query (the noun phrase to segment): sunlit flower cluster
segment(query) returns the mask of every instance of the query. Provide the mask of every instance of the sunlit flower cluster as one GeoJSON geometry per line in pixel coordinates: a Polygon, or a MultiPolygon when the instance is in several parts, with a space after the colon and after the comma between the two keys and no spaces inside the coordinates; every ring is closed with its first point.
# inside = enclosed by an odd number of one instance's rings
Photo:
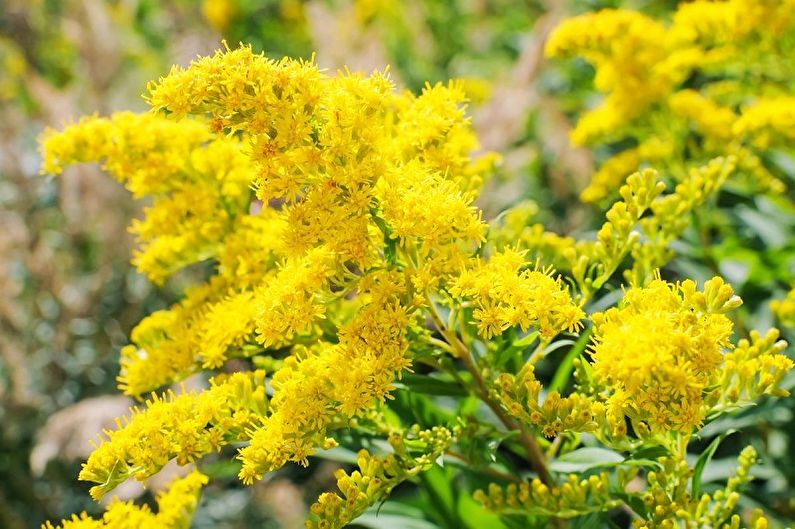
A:
{"type": "MultiPolygon", "coordinates": [[[[687,3],[669,26],[631,11],[603,11],[569,21],[551,38],[548,49],[553,54],[583,54],[597,66],[597,88],[608,94],[604,104],[581,120],[573,136],[584,143],[617,139],[651,112],[663,111],[704,134],[703,151],[675,170],[676,188],[667,195],[659,172],[639,167],[650,160],[673,165],[682,147],[661,129],[603,164],[584,198],[595,201],[618,194],[600,229],[581,238],[559,236],[530,221],[538,208],[526,201],[489,227],[475,201],[495,157],[472,158],[478,143],[468,120],[462,83],[427,85],[420,95],[397,92],[386,73],[323,72],[311,61],[269,59],[245,46],[201,58],[148,85],[152,114],[88,118],[42,137],[44,171],[58,174],[71,164],[97,161],[136,196],[150,203],[131,227],[140,244],[132,262],[153,281],[162,284],[175,275],[190,284],[180,301],[141,320],[121,354],[120,389],[146,402],[103,434],[80,473],[97,500],[128,479],[146,480],[170,462],[200,465],[205,456],[237,450],[238,478],[248,486],[289,463],[308,466],[310,458],[353,438],[358,443],[358,471],[336,473],[339,493],[324,493],[311,508],[308,528],[340,528],[387,498],[394,488],[450,458],[500,481],[473,495],[491,513],[550,519],[599,513],[632,504],[639,527],[674,527],[672,520],[735,527],[736,489],[746,482],[755,454],[744,452],[737,475],[724,492],[688,500],[682,487],[693,470],[686,457],[689,440],[705,422],[768,395],[783,396],[782,382],[793,366],[775,329],[733,342],[731,313],[742,303],[724,280],[668,282],[659,270],[673,257],[671,246],[688,230],[692,212],[708,204],[735,171],[750,171],[768,187],[776,187],[756,152],[790,135],[786,98],[754,101],[740,108],[697,88],[678,89],[695,69],[725,67],[728,38],[756,39],[759,18],[781,12],[765,1],[742,24],[713,11],[711,5],[745,6],[741,0],[687,3]],[[663,449],[630,468],[577,474],[550,464],[577,451],[585,435],[622,463],[639,449],[663,449]],[[201,391],[164,389],[197,373],[210,383],[201,391]],[[567,350],[547,387],[542,376],[559,348],[567,350]],[[506,461],[525,460],[527,473],[511,476],[498,466],[506,461]],[[616,293],[597,297],[609,285],[616,293]]],[[[205,476],[194,473],[159,498],[159,513],[128,503],[112,502],[101,521],[83,515],[64,522],[61,529],[112,527],[186,527],[205,476]]],[[[784,324],[791,317],[787,298],[772,307],[784,324]]],[[[783,14],[776,31],[793,22],[783,14]]],[[[755,516],[755,529],[764,529],[764,517],[755,516]]]]}

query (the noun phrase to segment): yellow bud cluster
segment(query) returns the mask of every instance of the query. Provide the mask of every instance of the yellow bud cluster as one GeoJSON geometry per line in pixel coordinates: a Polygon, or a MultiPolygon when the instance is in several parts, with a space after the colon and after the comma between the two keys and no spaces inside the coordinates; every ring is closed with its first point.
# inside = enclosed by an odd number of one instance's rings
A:
{"type": "Polygon", "coordinates": [[[265,374],[262,370],[216,377],[208,390],[199,393],[189,392],[178,396],[170,392],[164,396],[152,395],[152,399],[146,401],[144,409],[133,408],[131,416],[117,421],[117,431],[104,431],[104,437],[83,466],[79,478],[99,484],[91,488],[91,496],[98,499],[131,476],[141,481],[156,473],[172,458],[182,465],[195,461],[229,443],[247,439],[249,429],[260,423],[269,408],[265,388],[265,374]]]}
{"type": "Polygon", "coordinates": [[[606,221],[598,232],[596,241],[581,242],[567,256],[572,263],[572,274],[586,300],[610,278],[625,256],[638,243],[639,235],[634,229],[640,219],[664,188],[664,184],[657,181],[657,171],[648,169],[629,176],[620,190],[622,201],[616,202],[606,214],[606,221]]]}
{"type": "Polygon", "coordinates": [[[625,273],[626,279],[633,284],[642,284],[652,275],[653,271],[667,263],[672,256],[669,245],[683,234],[690,224],[692,213],[718,192],[736,167],[736,159],[733,157],[712,159],[707,165],[691,170],[689,176],[676,186],[674,193],[659,197],[650,204],[652,215],[640,220],[640,225],[645,236],[645,241],[632,247],[633,267],[625,273]]]}
{"type": "Polygon", "coordinates": [[[487,339],[500,334],[509,328],[517,326],[524,331],[531,327],[537,329],[542,338],[547,341],[564,330],[572,331],[580,328],[580,321],[584,316],[582,309],[572,301],[568,288],[564,286],[560,277],[554,277],[551,269],[526,269],[523,252],[507,249],[502,252],[494,254],[488,262],[478,259],[462,272],[449,289],[455,298],[471,298],[475,303],[475,309],[473,314],[479,335],[487,339]]]}
{"type": "Polygon", "coordinates": [[[671,141],[653,135],[636,147],[624,150],[603,162],[592,178],[591,182],[582,192],[580,196],[582,201],[592,203],[599,202],[612,194],[615,189],[619,189],[627,176],[639,170],[643,163],[654,164],[673,155],[675,146],[671,141]]]}
{"type": "Polygon", "coordinates": [[[719,410],[748,404],[763,395],[788,396],[789,392],[778,387],[784,377],[795,365],[783,352],[788,344],[783,340],[779,340],[779,330],[771,329],[763,336],[757,331],[751,331],[749,339],[741,339],[734,350],[725,355],[725,366],[720,381],[720,393],[715,406],[719,410]]]}
{"type": "Polygon", "coordinates": [[[783,326],[791,328],[795,328],[795,284],[783,299],[775,300],[771,303],[771,309],[783,326]]]}
{"type": "Polygon", "coordinates": [[[159,512],[152,512],[148,505],[137,506],[131,501],[125,502],[115,499],[108,505],[101,519],[94,519],[84,512],[80,515],[73,515],[71,519],[63,521],[57,526],[49,522],[44,523],[41,529],[147,529],[155,527],[165,529],[185,529],[189,526],[193,513],[197,506],[202,486],[208,483],[208,477],[196,470],[184,477],[177,479],[170,484],[167,490],[158,494],[156,500],[159,512]]]}
{"type": "Polygon", "coordinates": [[[620,502],[611,498],[608,472],[597,474],[581,480],[576,474],[569,475],[561,485],[549,486],[536,478],[530,482],[524,481],[519,484],[511,484],[506,487],[502,487],[494,483],[490,484],[487,491],[477,490],[473,496],[488,510],[502,514],[518,514],[552,516],[559,518],[569,518],[595,512],[605,511],[616,507],[620,502]]]}
{"type": "Polygon", "coordinates": [[[397,432],[392,435],[389,440],[394,452],[384,456],[372,455],[365,450],[359,451],[357,459],[358,470],[349,474],[341,469],[336,472],[337,485],[343,496],[333,493],[323,493],[311,507],[310,511],[313,517],[306,521],[306,529],[340,529],[362,514],[367,508],[386,499],[394,487],[425,470],[429,469],[455,440],[453,433],[443,427],[435,427],[429,430],[421,430],[416,426],[404,435],[397,432]],[[407,445],[411,445],[412,450],[407,449],[407,445]],[[420,451],[420,454],[410,453],[420,451]]]}
{"type": "Polygon", "coordinates": [[[516,376],[509,373],[501,373],[496,385],[498,390],[496,395],[507,412],[512,416],[539,429],[545,437],[551,438],[567,432],[589,432],[599,429],[604,421],[604,406],[581,393],[575,392],[563,398],[556,390],[541,397],[542,385],[534,376],[534,366],[528,362],[516,376]]]}
{"type": "MultiPolygon", "coordinates": [[[[648,516],[634,520],[632,525],[634,529],[663,529],[713,527],[740,529],[740,515],[734,514],[740,496],[738,489],[751,480],[750,469],[757,461],[757,453],[750,445],[741,452],[735,474],[728,481],[726,487],[711,494],[704,494],[699,498],[692,498],[688,490],[688,485],[692,472],[685,461],[671,457],[664,457],[659,459],[661,466],[660,471],[652,471],[647,474],[648,487],[643,496],[643,501],[647,509],[648,516]]],[[[767,528],[767,519],[758,511],[753,513],[749,527],[753,529],[767,528]]]]}

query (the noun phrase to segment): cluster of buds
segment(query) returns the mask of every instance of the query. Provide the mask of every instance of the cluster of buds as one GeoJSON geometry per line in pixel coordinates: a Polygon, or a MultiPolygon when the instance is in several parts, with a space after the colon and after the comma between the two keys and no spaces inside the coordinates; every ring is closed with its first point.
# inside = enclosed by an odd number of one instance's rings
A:
{"type": "Polygon", "coordinates": [[[608,280],[630,250],[638,243],[640,235],[635,229],[638,222],[657,197],[664,189],[664,184],[657,180],[657,171],[647,169],[630,175],[620,190],[622,201],[616,202],[606,214],[607,220],[598,232],[596,241],[580,243],[568,252],[568,258],[573,263],[571,272],[586,300],[608,280]]]}
{"type": "MultiPolygon", "coordinates": [[[[660,529],[716,527],[739,529],[742,518],[734,512],[740,497],[739,488],[751,480],[750,469],[757,461],[757,453],[753,447],[747,446],[740,454],[735,475],[728,480],[726,487],[717,491],[711,495],[706,493],[697,499],[692,497],[688,485],[694,472],[683,459],[664,457],[657,460],[661,466],[660,471],[652,471],[647,474],[648,487],[642,499],[648,513],[645,519],[639,519],[632,523],[635,529],[660,529]]],[[[760,511],[754,511],[748,527],[755,529],[766,529],[769,523],[760,511]]]]}
{"type": "Polygon", "coordinates": [[[510,415],[540,430],[545,437],[551,438],[565,432],[588,432],[597,430],[600,425],[599,421],[604,418],[604,406],[581,394],[575,392],[563,398],[557,391],[549,392],[543,399],[541,395],[542,385],[534,376],[534,365],[527,363],[516,376],[503,372],[497,380],[495,396],[510,415]]]}
{"type": "Polygon", "coordinates": [[[394,452],[384,456],[370,454],[367,450],[360,450],[357,457],[358,470],[348,473],[342,468],[335,473],[337,484],[342,496],[335,493],[323,493],[310,508],[313,517],[306,521],[306,529],[337,529],[345,526],[364,512],[369,507],[387,498],[395,486],[430,468],[435,462],[455,441],[457,432],[438,426],[422,431],[416,424],[407,432],[393,432],[388,438],[394,452]]]}
{"type": "Polygon", "coordinates": [[[620,505],[620,501],[611,498],[609,487],[609,476],[606,471],[583,479],[572,473],[560,486],[548,486],[537,478],[529,482],[525,481],[519,484],[509,484],[506,488],[494,483],[490,484],[487,491],[476,490],[473,497],[490,511],[505,514],[518,514],[552,516],[562,518],[574,517],[593,512],[605,511],[620,505]]]}

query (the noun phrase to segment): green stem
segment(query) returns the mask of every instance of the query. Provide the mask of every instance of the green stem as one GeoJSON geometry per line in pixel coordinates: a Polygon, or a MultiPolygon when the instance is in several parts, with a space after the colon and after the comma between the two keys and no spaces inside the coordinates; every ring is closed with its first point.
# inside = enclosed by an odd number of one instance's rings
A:
{"type": "Polygon", "coordinates": [[[428,292],[426,292],[426,298],[430,308],[430,315],[439,332],[452,347],[456,358],[460,359],[473,378],[476,384],[477,395],[492,411],[508,430],[519,432],[518,440],[524,449],[529,462],[541,481],[548,485],[554,484],[547,466],[545,457],[536,440],[525,427],[508,415],[495,400],[491,398],[489,389],[474,361],[468,349],[453,331],[444,324],[428,292]]]}

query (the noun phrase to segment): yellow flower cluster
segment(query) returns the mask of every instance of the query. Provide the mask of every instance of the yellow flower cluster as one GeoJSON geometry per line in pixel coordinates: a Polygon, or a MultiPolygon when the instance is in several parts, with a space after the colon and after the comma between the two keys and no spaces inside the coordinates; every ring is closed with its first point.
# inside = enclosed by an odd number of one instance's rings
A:
{"type": "Polygon", "coordinates": [[[480,336],[487,339],[500,334],[509,328],[517,326],[524,332],[530,327],[537,329],[544,341],[549,341],[562,331],[573,331],[579,328],[584,314],[581,308],[572,301],[568,288],[564,286],[560,277],[555,277],[551,269],[528,269],[522,252],[507,249],[500,253],[496,253],[485,263],[480,259],[463,271],[451,286],[450,291],[454,297],[471,299],[476,306],[473,315],[480,336]]]}
{"type": "Polygon", "coordinates": [[[150,105],[179,117],[191,113],[209,116],[219,129],[244,130],[250,135],[251,157],[259,171],[255,183],[259,199],[284,201],[282,213],[288,224],[284,248],[292,256],[323,244],[336,255],[339,262],[350,260],[362,269],[373,263],[384,233],[374,227],[373,218],[383,207],[385,216],[395,223],[393,237],[429,238],[427,244],[458,243],[461,232],[479,242],[483,231],[476,211],[468,206],[473,197],[465,192],[481,180],[468,155],[476,143],[462,110],[463,92],[457,85],[427,87],[421,96],[395,94],[387,76],[376,73],[369,77],[349,73],[328,78],[309,63],[289,60],[271,61],[245,47],[196,61],[186,70],[175,68],[170,75],[150,86],[150,105]],[[428,215],[443,196],[453,208],[449,218],[428,215]],[[405,212],[424,212],[411,224],[406,223],[405,212]],[[398,184],[403,193],[395,193],[394,184],[398,184]]]}
{"type": "Polygon", "coordinates": [[[742,303],[730,287],[718,277],[705,282],[703,292],[697,292],[695,282],[688,280],[674,285],[658,279],[643,288],[632,288],[627,291],[619,307],[592,315],[594,326],[592,352],[594,379],[608,389],[608,420],[622,426],[626,415],[636,424],[642,422],[654,433],[673,431],[689,432],[701,424],[705,416],[704,393],[721,378],[724,359],[723,350],[728,347],[733,324],[724,314],[742,303]]]}
{"type": "Polygon", "coordinates": [[[152,399],[147,401],[143,410],[133,408],[131,417],[117,421],[118,430],[105,432],[104,437],[89,457],[80,473],[80,479],[97,483],[90,491],[93,498],[98,499],[131,476],[141,481],[156,473],[173,458],[182,465],[192,462],[230,443],[248,439],[250,430],[260,423],[268,410],[268,401],[265,391],[265,374],[262,370],[217,377],[211,381],[211,387],[207,391],[185,393],[178,396],[170,392],[162,397],[153,394],[152,399]]]}
{"type": "Polygon", "coordinates": [[[484,505],[485,509],[503,514],[516,514],[552,516],[559,518],[569,518],[612,509],[621,503],[615,499],[611,498],[608,472],[603,472],[597,475],[592,475],[585,479],[581,479],[575,474],[570,474],[561,485],[549,486],[537,478],[530,482],[524,481],[519,484],[511,484],[504,488],[494,483],[490,484],[487,492],[478,489],[474,494],[474,498],[484,505]]]}
{"type": "Polygon", "coordinates": [[[274,389],[270,414],[251,434],[250,444],[239,451],[243,465],[239,477],[248,485],[265,473],[279,468],[289,461],[305,464],[317,446],[323,446],[328,428],[336,421],[342,426],[346,425],[349,418],[367,411],[375,401],[383,402],[393,388],[393,382],[411,363],[407,355],[408,343],[405,336],[411,318],[389,291],[397,286],[384,277],[384,284],[375,284],[370,295],[371,300],[359,309],[353,319],[341,328],[338,335],[339,343],[318,342],[310,347],[296,346],[293,355],[285,360],[284,365],[274,376],[271,383],[274,389]]]}
{"type": "MultiPolygon", "coordinates": [[[[710,10],[711,3],[696,1],[679,10],[671,28],[630,11],[605,11],[574,20],[549,41],[551,53],[584,52],[597,66],[597,88],[609,94],[604,106],[580,122],[575,137],[601,140],[665,106],[678,117],[672,127],[693,126],[707,138],[697,164],[682,164],[675,192],[664,197],[657,173],[649,168],[628,176],[594,241],[576,241],[527,226],[535,208],[528,203],[507,214],[485,248],[488,227],[474,203],[492,159],[471,160],[477,143],[466,115],[461,84],[427,86],[419,96],[396,92],[386,73],[326,75],[311,62],[268,59],[243,47],[199,59],[148,86],[153,114],[90,118],[41,138],[46,171],[60,173],[67,164],[98,161],[138,198],[150,197],[151,205],[131,228],[141,242],[134,263],[158,283],[188,265],[208,260],[213,270],[205,282],[187,288],[183,300],[142,320],[121,353],[120,387],[139,397],[202,371],[231,371],[246,363],[270,369],[215,376],[205,391],[153,396],[102,437],[79,476],[96,484],[90,492],[97,500],[128,478],[146,479],[172,460],[183,466],[230,445],[238,447],[239,477],[247,485],[290,462],[306,465],[317,449],[335,447],[340,431],[373,423],[377,432],[390,434],[391,455],[359,454],[359,471],[337,473],[340,494],[324,493],[313,507],[309,528],[340,528],[386,497],[395,486],[427,469],[457,441],[460,429],[400,430],[384,405],[415,360],[440,372],[403,379],[403,386],[437,382],[446,395],[452,384],[483,401],[515,439],[539,479],[476,495],[492,511],[567,518],[619,506],[608,475],[570,476],[557,486],[535,434],[551,437],[550,455],[583,431],[619,451],[657,443],[683,456],[691,433],[707,419],[767,394],[782,395],[779,385],[792,366],[775,331],[731,345],[729,312],[741,303],[727,284],[715,277],[700,292],[692,280],[671,285],[653,271],[670,259],[669,245],[688,228],[688,215],[710,199],[736,168],[767,179],[758,149],[768,147],[790,117],[759,99],[741,110],[706,90],[675,90],[694,68],[718,67],[728,58],[724,33],[752,39],[755,25],[734,27],[717,15],[701,27],[695,9],[710,10]],[[618,306],[594,315],[590,361],[575,358],[577,391],[566,396],[542,388],[534,368],[559,332],[580,332],[586,304],[631,255],[630,287],[618,306]],[[528,259],[528,251],[571,272],[572,289],[550,268],[528,259]],[[536,339],[538,353],[525,362],[521,352],[536,339]],[[445,324],[436,303],[450,307],[445,324]]],[[[160,513],[115,502],[101,522],[77,517],[62,527],[185,527],[185,520],[167,513],[192,511],[185,485],[160,499],[160,513]]],[[[589,193],[594,201],[609,195],[625,173],[650,160],[677,158],[681,146],[660,129],[603,165],[589,193]]],[[[705,501],[722,504],[711,518],[690,505],[681,516],[661,472],[647,475],[655,509],[648,527],[664,527],[670,517],[723,523],[734,509],[733,490],[705,501]]],[[[686,464],[672,469],[678,480],[690,472],[686,464]]],[[[485,427],[472,412],[472,432],[485,427]]],[[[774,8],[766,1],[758,11],[770,14],[774,8]]],[[[198,489],[205,477],[189,482],[198,489]]]]}
{"type": "Polygon", "coordinates": [[[583,114],[572,133],[572,140],[579,144],[614,143],[621,138],[634,145],[619,152],[604,163],[582,195],[583,201],[600,201],[612,194],[624,177],[645,164],[654,164],[678,180],[686,177],[691,163],[699,165],[716,156],[738,155],[743,173],[755,189],[781,191],[785,186],[766,167],[759,152],[792,139],[795,116],[795,104],[787,83],[791,75],[786,66],[794,48],[791,39],[778,38],[795,30],[792,1],[729,0],[703,1],[680,3],[668,25],[635,11],[620,9],[606,9],[567,20],[557,28],[548,41],[546,51],[549,56],[582,56],[596,68],[595,88],[606,96],[600,106],[583,114]],[[754,83],[741,82],[745,71],[751,78],[756,65],[761,65],[767,75],[754,77],[754,83]],[[684,83],[696,73],[703,77],[695,86],[684,83]]]}
{"type": "Polygon", "coordinates": [[[198,502],[201,489],[208,481],[208,477],[196,470],[184,477],[176,479],[166,491],[158,494],[156,500],[158,508],[156,513],[151,510],[148,505],[137,506],[132,502],[124,502],[114,499],[108,506],[101,519],[94,519],[83,513],[79,516],[75,515],[56,526],[49,522],[43,524],[42,529],[149,529],[153,528],[168,529],[187,529],[190,525],[191,519],[198,502]]]}
{"type": "Polygon", "coordinates": [[[58,174],[69,164],[102,161],[104,169],[124,184],[138,198],[154,196],[153,204],[145,208],[145,220],[132,222],[131,230],[136,236],[140,247],[134,255],[133,263],[154,282],[161,283],[175,271],[185,266],[217,255],[222,239],[236,228],[236,218],[248,213],[245,209],[249,202],[249,185],[254,175],[243,152],[243,143],[233,138],[213,137],[204,123],[192,120],[177,124],[163,117],[148,114],[140,115],[124,112],[108,118],[86,118],[60,132],[49,129],[44,133],[41,142],[44,158],[43,171],[58,174]]]}
{"type": "Polygon", "coordinates": [[[357,463],[359,469],[349,474],[341,469],[336,472],[337,484],[342,496],[335,493],[323,493],[309,510],[314,517],[306,521],[306,529],[341,529],[363,513],[368,507],[387,499],[393,488],[403,482],[432,467],[455,440],[454,434],[444,427],[434,427],[429,430],[421,430],[416,426],[407,432],[394,432],[388,440],[394,452],[384,456],[372,455],[365,450],[358,452],[357,463]]]}
{"type": "Polygon", "coordinates": [[[783,96],[772,98],[763,98],[744,108],[741,115],[732,126],[732,131],[736,136],[748,137],[752,144],[760,149],[766,149],[773,144],[786,144],[795,139],[795,96],[783,96]]]}
{"type": "Polygon", "coordinates": [[[132,332],[132,344],[122,348],[121,355],[120,387],[127,394],[137,396],[185,378],[202,367],[213,368],[220,366],[227,358],[246,356],[262,348],[256,347],[255,330],[258,315],[263,311],[262,303],[263,279],[273,276],[284,224],[275,211],[266,209],[255,215],[249,215],[241,218],[234,231],[225,238],[217,256],[217,274],[204,284],[189,288],[183,300],[166,310],[157,311],[142,320],[132,332]]]}
{"type": "Polygon", "coordinates": [[[783,326],[795,328],[795,286],[792,288],[783,299],[771,301],[771,308],[774,313],[783,326]]]}

